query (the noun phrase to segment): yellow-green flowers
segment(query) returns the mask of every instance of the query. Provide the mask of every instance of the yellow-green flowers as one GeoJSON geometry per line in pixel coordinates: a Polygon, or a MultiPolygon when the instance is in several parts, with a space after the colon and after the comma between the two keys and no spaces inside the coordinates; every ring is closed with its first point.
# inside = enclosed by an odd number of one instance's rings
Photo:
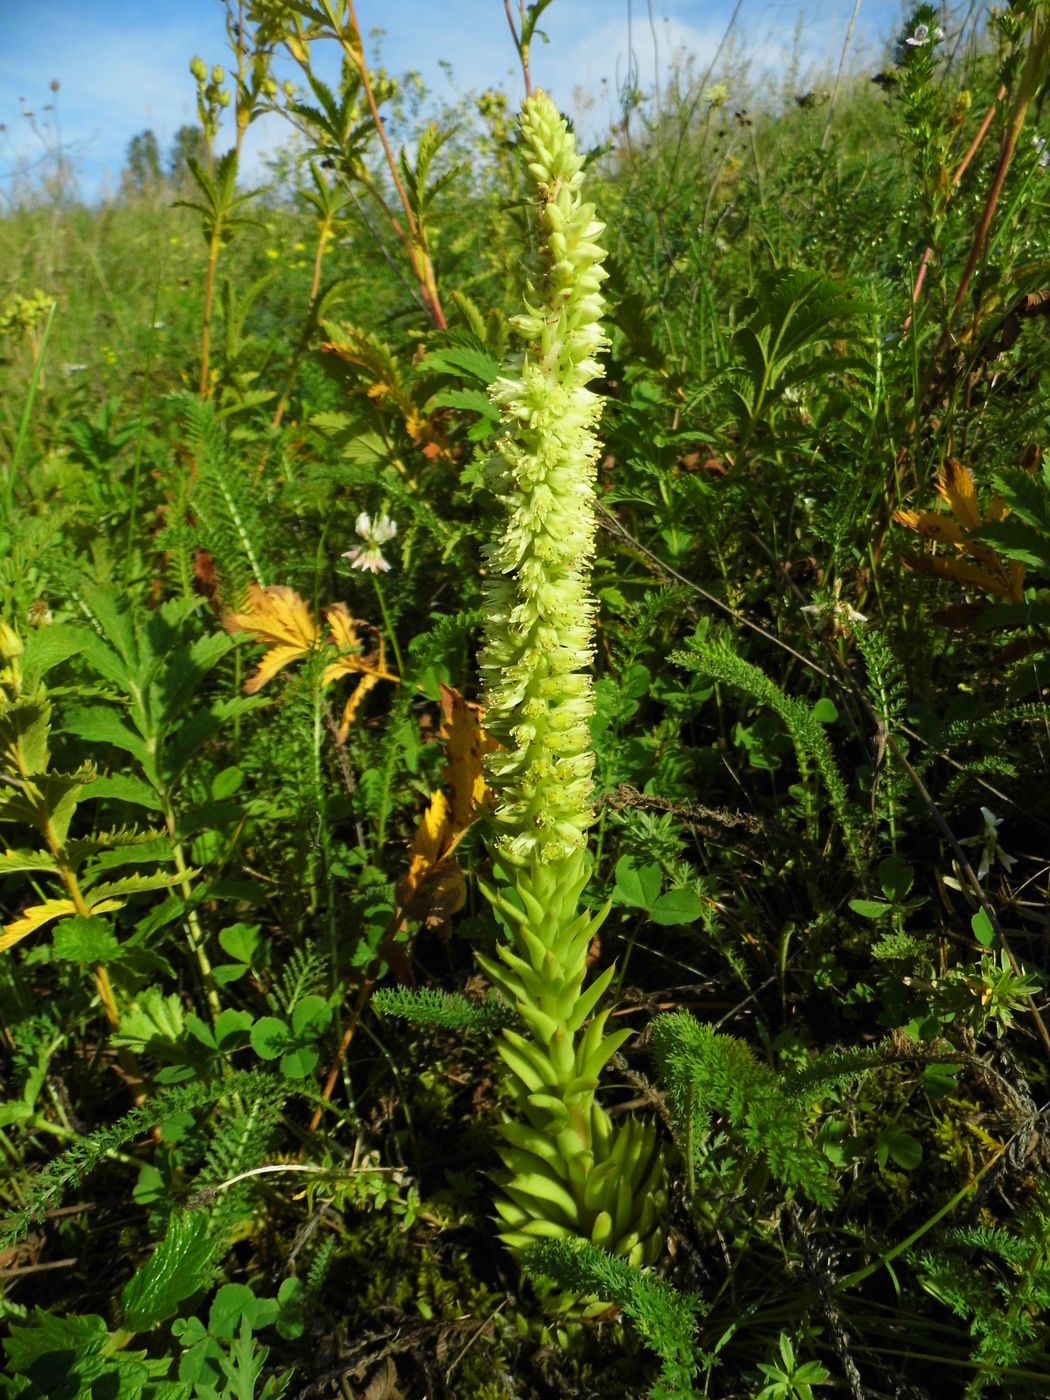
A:
{"type": "Polygon", "coordinates": [[[524,103],[520,122],[523,156],[537,195],[539,263],[526,289],[526,312],[514,321],[523,348],[491,390],[505,429],[486,479],[506,510],[506,528],[487,554],[486,637],[481,661],[487,730],[502,746],[486,760],[488,780],[496,795],[494,855],[511,888],[485,891],[511,932],[511,942],[479,962],[495,986],[516,1006],[525,1030],[504,1032],[500,1046],[517,1112],[503,1124],[500,1214],[506,1244],[518,1250],[540,1238],[579,1236],[642,1264],[659,1254],[665,1174],[653,1126],[629,1120],[616,1129],[595,1098],[600,1072],[630,1032],[604,1033],[608,1012],[598,1007],[614,973],[610,966],[584,990],[588,948],[604,917],[577,908],[591,872],[586,833],[593,819],[591,733],[594,606],[588,589],[595,530],[593,499],[600,401],[586,386],[600,371],[603,259],[594,207],[581,199],[582,163],[564,121],[546,95],[538,91],[524,103]]]}
{"type": "Polygon", "coordinates": [[[504,748],[490,763],[489,777],[499,799],[495,814],[501,847],[514,858],[536,853],[548,862],[582,849],[592,816],[589,720],[593,707],[590,667],[594,610],[587,586],[594,543],[593,487],[600,402],[586,386],[600,371],[603,251],[595,241],[604,229],[581,198],[582,162],[555,106],[539,92],[522,108],[521,133],[530,175],[537,186],[542,274],[527,287],[526,312],[513,322],[524,345],[513,374],[496,381],[491,395],[502,411],[505,433],[488,473],[488,483],[508,512],[505,532],[488,551],[487,633],[481,661],[487,730],[504,748]]]}

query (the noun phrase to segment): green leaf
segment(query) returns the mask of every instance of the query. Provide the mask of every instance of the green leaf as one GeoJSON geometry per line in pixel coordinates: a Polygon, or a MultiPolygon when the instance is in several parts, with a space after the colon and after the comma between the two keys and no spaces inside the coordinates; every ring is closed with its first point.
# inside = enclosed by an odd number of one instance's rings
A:
{"type": "Polygon", "coordinates": [[[56,927],[53,937],[53,953],[56,958],[81,964],[106,963],[119,957],[120,946],[107,921],[100,917],[75,915],[64,920],[56,927]]]}
{"type": "Polygon", "coordinates": [[[86,634],[83,629],[67,624],[56,624],[30,631],[25,639],[25,650],[22,660],[25,690],[32,690],[40,679],[56,666],[83,649],[86,634]]]}
{"type": "Polygon", "coordinates": [[[445,389],[434,394],[427,402],[427,410],[432,411],[441,407],[447,407],[474,412],[495,425],[499,423],[499,413],[486,394],[479,389],[445,389]]]}
{"type": "Polygon", "coordinates": [[[271,1016],[264,1016],[255,1022],[251,1031],[250,1043],[254,1051],[261,1059],[268,1060],[278,1059],[288,1049],[291,1038],[288,1026],[278,1018],[271,1016]]]}
{"type": "Polygon", "coordinates": [[[86,892],[92,907],[104,900],[170,887],[179,884],[185,879],[193,879],[199,872],[192,869],[183,874],[177,871],[159,871],[145,875],[129,875],[117,880],[96,885],[86,892]]]}
{"type": "Polygon", "coordinates": [[[151,757],[141,736],[122,722],[116,713],[107,707],[97,706],[76,709],[66,715],[63,725],[63,730],[96,744],[105,744],[122,749],[136,758],[149,777],[152,771],[151,757]]]}
{"type": "Polygon", "coordinates": [[[994,928],[985,909],[981,908],[971,917],[971,927],[975,938],[984,948],[990,948],[995,945],[997,938],[994,928]]]}
{"type": "Polygon", "coordinates": [[[244,773],[242,769],[232,765],[218,773],[211,783],[211,796],[216,801],[222,801],[234,795],[242,786],[244,779],[244,773]]]}
{"type": "Polygon", "coordinates": [[[174,1211],[169,1220],[165,1238],[157,1247],[147,1263],[127,1283],[121,1297],[125,1326],[132,1331],[144,1331],[174,1314],[180,1303],[194,1294],[206,1281],[218,1242],[212,1238],[207,1212],[174,1211]]]}
{"type": "Polygon", "coordinates": [[[29,852],[7,849],[0,857],[0,875],[34,871],[57,873],[58,865],[54,858],[46,851],[29,852]]]}
{"type": "Polygon", "coordinates": [[[32,1325],[11,1324],[4,1346],[9,1369],[16,1374],[26,1375],[33,1367],[41,1395],[50,1394],[46,1378],[56,1365],[67,1366],[71,1356],[80,1357],[98,1354],[110,1336],[104,1318],[95,1315],[58,1317],[37,1307],[33,1314],[32,1325]],[[38,1371],[34,1363],[43,1362],[45,1366],[38,1371]]]}
{"type": "Polygon", "coordinates": [[[251,966],[260,942],[260,926],[241,923],[236,923],[221,930],[218,935],[219,944],[230,957],[251,966]]]}
{"type": "Polygon", "coordinates": [[[317,995],[307,995],[294,1006],[291,1016],[292,1032],[297,1039],[317,1039],[327,1030],[332,1018],[332,1009],[324,999],[317,995]]]}
{"type": "Polygon", "coordinates": [[[896,854],[892,854],[881,862],[878,868],[878,875],[880,886],[887,899],[893,903],[899,904],[904,900],[911,888],[914,880],[914,870],[903,858],[896,854]]]}
{"type": "Polygon", "coordinates": [[[445,373],[472,379],[484,386],[490,385],[501,374],[501,367],[497,359],[488,351],[480,347],[449,347],[434,351],[425,356],[416,368],[418,373],[445,373]]]}
{"type": "Polygon", "coordinates": [[[218,1017],[213,1029],[192,1012],[186,1019],[186,1026],[189,1033],[211,1050],[220,1053],[228,1053],[249,1043],[253,1019],[249,1011],[225,1008],[218,1017]]]}
{"type": "Polygon", "coordinates": [[[891,913],[893,908],[892,904],[879,900],[859,899],[849,900],[849,908],[862,917],[875,920],[880,919],[891,913]]]}
{"type": "Polygon", "coordinates": [[[933,1062],[925,1066],[922,1076],[923,1089],[929,1098],[934,1101],[946,1097],[957,1088],[956,1080],[963,1066],[958,1064],[933,1062]]]}
{"type": "Polygon", "coordinates": [[[822,724],[832,724],[838,719],[838,712],[832,701],[826,697],[820,697],[812,707],[812,717],[822,724]]]}
{"type": "Polygon", "coordinates": [[[212,1337],[222,1341],[233,1340],[243,1318],[254,1332],[274,1322],[280,1308],[274,1299],[257,1298],[250,1286],[234,1283],[223,1285],[218,1291],[209,1311],[208,1330],[212,1337]]]}
{"type": "Polygon", "coordinates": [[[699,895],[691,888],[683,886],[668,890],[658,897],[649,910],[649,916],[653,922],[662,925],[675,925],[695,923],[701,913],[702,905],[699,895]]]}
{"type": "Polygon", "coordinates": [[[313,1072],[320,1060],[320,1055],[317,1049],[309,1045],[301,1045],[287,1050],[281,1057],[281,1071],[288,1079],[303,1079],[313,1072]]]}
{"type": "Polygon", "coordinates": [[[135,1001],[122,1012],[118,1028],[111,1038],[113,1045],[127,1046],[139,1053],[151,1051],[158,1046],[167,1049],[181,1041],[185,1033],[185,1014],[180,998],[174,993],[165,995],[159,986],[151,986],[139,993],[135,1001]]]}
{"type": "Polygon", "coordinates": [[[8,758],[11,768],[17,773],[36,775],[45,773],[49,763],[48,742],[50,725],[51,705],[45,700],[36,698],[19,700],[0,711],[0,754],[8,758]]]}
{"type": "Polygon", "coordinates": [[[140,779],[127,775],[114,775],[97,778],[87,786],[83,795],[83,800],[112,798],[159,812],[164,810],[163,803],[150,785],[140,779]]]}
{"type": "Polygon", "coordinates": [[[280,1309],[275,1323],[278,1333],[287,1340],[295,1340],[301,1336],[305,1330],[307,1322],[306,1304],[308,1300],[306,1290],[301,1280],[295,1276],[283,1279],[278,1291],[277,1302],[280,1309]]]}
{"type": "Polygon", "coordinates": [[[653,863],[637,867],[632,856],[623,856],[618,862],[615,869],[615,884],[613,899],[615,903],[646,910],[650,910],[660,893],[661,879],[659,866],[653,863]]]}
{"type": "Polygon", "coordinates": [[[879,1132],[876,1141],[876,1155],[880,1167],[885,1168],[888,1160],[892,1160],[901,1168],[906,1171],[914,1170],[922,1160],[923,1152],[921,1143],[913,1136],[894,1124],[879,1132]]]}

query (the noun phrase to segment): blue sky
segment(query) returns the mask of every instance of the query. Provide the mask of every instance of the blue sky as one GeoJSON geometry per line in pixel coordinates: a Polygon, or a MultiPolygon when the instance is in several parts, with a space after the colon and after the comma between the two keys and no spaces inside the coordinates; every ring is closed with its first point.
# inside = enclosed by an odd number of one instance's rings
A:
{"type": "MultiPolygon", "coordinates": [[[[21,97],[40,123],[55,124],[75,163],[82,193],[90,199],[115,188],[129,138],[150,126],[165,150],[178,126],[195,121],[194,88],[187,63],[197,53],[210,65],[226,61],[222,0],[0,0],[0,157],[0,205],[18,165],[39,159],[43,145],[22,114],[21,97]],[[62,84],[57,96],[48,91],[52,78],[62,84]]],[[[591,120],[599,123],[614,110],[609,98],[628,71],[629,53],[634,53],[642,86],[648,87],[676,50],[693,52],[703,69],[721,40],[734,5],[730,0],[613,0],[555,0],[541,21],[551,43],[533,45],[533,78],[575,115],[574,93],[581,88],[596,97],[591,120]],[[651,7],[657,39],[655,54],[649,15],[651,7]]],[[[517,100],[521,88],[501,0],[356,0],[361,31],[382,28],[382,61],[392,73],[416,70],[439,99],[490,86],[502,85],[517,100]]],[[[797,42],[804,75],[837,64],[854,0],[742,0],[735,36],[739,51],[752,56],[755,73],[782,67],[797,42]]],[[[862,0],[854,40],[854,63],[879,61],[883,43],[900,23],[901,0],[862,0]]],[[[285,137],[275,118],[253,128],[248,149],[249,165],[285,137]]]]}

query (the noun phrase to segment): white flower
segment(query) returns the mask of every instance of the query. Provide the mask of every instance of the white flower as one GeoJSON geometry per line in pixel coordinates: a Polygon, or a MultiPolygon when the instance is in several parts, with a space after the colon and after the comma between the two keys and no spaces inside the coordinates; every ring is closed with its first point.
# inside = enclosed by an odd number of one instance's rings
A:
{"type": "Polygon", "coordinates": [[[865,624],[868,619],[845,600],[837,597],[814,604],[803,606],[800,611],[821,619],[832,618],[838,621],[853,624],[865,624]]]}
{"type": "Polygon", "coordinates": [[[398,529],[396,522],[383,512],[373,521],[367,513],[363,512],[356,517],[355,530],[365,543],[345,552],[341,557],[348,559],[353,568],[374,573],[390,571],[391,566],[382,553],[382,546],[397,535],[398,529]]]}
{"type": "Polygon", "coordinates": [[[943,28],[938,25],[931,31],[928,25],[919,23],[916,27],[913,34],[905,38],[904,43],[909,46],[915,48],[937,43],[944,39],[945,35],[943,28]]]}
{"type": "Polygon", "coordinates": [[[1009,855],[999,846],[997,831],[1002,819],[997,817],[987,808],[982,806],[980,810],[983,822],[983,830],[979,835],[963,839],[961,844],[975,846],[980,845],[982,849],[976,878],[983,881],[988,874],[994,862],[998,861],[1008,873],[1016,862],[1016,858],[1009,855]]]}

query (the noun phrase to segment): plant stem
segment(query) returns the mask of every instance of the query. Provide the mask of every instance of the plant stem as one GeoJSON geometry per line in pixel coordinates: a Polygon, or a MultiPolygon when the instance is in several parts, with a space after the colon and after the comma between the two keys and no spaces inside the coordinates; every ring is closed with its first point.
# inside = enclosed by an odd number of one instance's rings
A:
{"type": "Polygon", "coordinates": [[[15,484],[21,464],[21,460],[28,434],[34,401],[41,378],[48,341],[58,301],[53,301],[47,319],[35,359],[29,386],[19,425],[16,441],[5,484],[5,512],[9,517],[11,509],[15,484]]]}
{"type": "Polygon", "coordinates": [[[396,631],[391,620],[387,607],[384,594],[377,575],[372,574],[373,583],[384,622],[384,626],[396,660],[399,675],[404,678],[405,670],[398,642],[396,631]]]}
{"type": "Polygon", "coordinates": [[[203,400],[209,398],[209,365],[210,337],[216,268],[221,248],[220,229],[220,222],[218,218],[209,243],[209,249],[202,320],[201,343],[201,366],[198,393],[203,400]]]}

